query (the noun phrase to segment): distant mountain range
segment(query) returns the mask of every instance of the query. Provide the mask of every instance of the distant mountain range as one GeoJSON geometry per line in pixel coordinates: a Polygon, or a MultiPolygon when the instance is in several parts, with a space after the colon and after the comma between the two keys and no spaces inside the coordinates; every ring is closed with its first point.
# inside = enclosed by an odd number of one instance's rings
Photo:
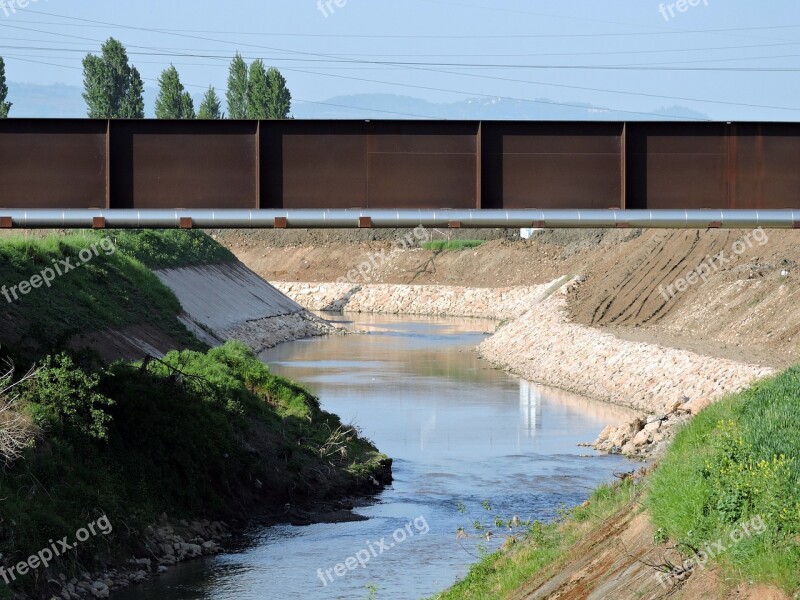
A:
{"type": "Polygon", "coordinates": [[[644,110],[642,114],[614,111],[580,102],[561,103],[547,98],[538,98],[534,101],[512,100],[500,98],[473,98],[451,103],[433,103],[418,98],[388,94],[358,94],[332,98],[317,104],[298,102],[293,105],[293,113],[297,118],[336,119],[426,118],[476,120],[646,120],[658,120],[673,117],[696,119],[709,119],[706,115],[682,106],[664,107],[644,110]]]}
{"type": "MultiPolygon", "coordinates": [[[[296,118],[313,119],[417,119],[421,118],[483,120],[654,120],[675,118],[708,119],[707,115],[682,106],[663,107],[643,110],[643,114],[609,110],[580,102],[561,103],[545,98],[538,98],[534,101],[512,100],[500,98],[473,98],[451,103],[434,103],[419,98],[390,94],[357,94],[334,97],[319,103],[294,102],[293,114],[296,118]]],[[[9,82],[9,99],[14,105],[11,112],[11,117],[56,118],[81,118],[87,116],[81,88],[62,84],[43,85],[9,82]]],[[[147,116],[152,117],[157,90],[148,87],[145,92],[147,116]]],[[[195,107],[200,105],[202,93],[195,96],[195,107]]]]}

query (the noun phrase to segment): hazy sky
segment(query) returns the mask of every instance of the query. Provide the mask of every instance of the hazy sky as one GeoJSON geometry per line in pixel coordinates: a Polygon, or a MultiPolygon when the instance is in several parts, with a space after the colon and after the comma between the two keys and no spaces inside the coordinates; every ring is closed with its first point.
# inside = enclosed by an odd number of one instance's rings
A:
{"type": "Polygon", "coordinates": [[[681,104],[721,120],[800,120],[800,5],[797,0],[690,0],[698,5],[679,11],[676,3],[651,0],[339,0],[325,16],[315,0],[256,1],[142,0],[135,2],[100,0],[29,0],[28,9],[0,8],[0,55],[5,56],[9,82],[82,84],[81,58],[111,35],[123,41],[150,88],[164,67],[175,63],[185,84],[195,92],[212,84],[224,92],[229,58],[237,49],[249,58],[260,58],[284,71],[296,102],[356,93],[397,93],[439,102],[483,95],[528,99],[545,97],[562,102],[588,102],[608,108],[638,112],[681,104]]]}

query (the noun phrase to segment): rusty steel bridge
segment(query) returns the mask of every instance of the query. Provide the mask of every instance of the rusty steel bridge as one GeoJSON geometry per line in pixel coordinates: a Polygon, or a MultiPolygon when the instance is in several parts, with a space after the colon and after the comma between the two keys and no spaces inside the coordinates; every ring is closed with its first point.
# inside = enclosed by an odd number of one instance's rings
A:
{"type": "Polygon", "coordinates": [[[420,224],[445,227],[800,227],[800,123],[451,121],[372,120],[197,121],[53,119],[0,119],[0,228],[215,227],[245,228],[406,227],[420,224]]]}

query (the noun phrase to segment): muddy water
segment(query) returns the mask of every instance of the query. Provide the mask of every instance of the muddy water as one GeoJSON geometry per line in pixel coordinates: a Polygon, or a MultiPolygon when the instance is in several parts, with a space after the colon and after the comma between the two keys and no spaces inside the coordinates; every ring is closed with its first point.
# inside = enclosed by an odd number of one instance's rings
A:
{"type": "Polygon", "coordinates": [[[369,334],[320,338],[285,344],[262,355],[275,371],[303,383],[321,398],[324,408],[355,424],[394,460],[395,482],[370,505],[355,509],[369,520],[354,523],[313,525],[308,527],[281,526],[251,531],[243,548],[233,553],[179,566],[158,579],[117,596],[124,599],[303,599],[422,598],[441,590],[465,574],[481,551],[494,549],[506,536],[500,528],[488,542],[472,527],[475,521],[491,523],[495,516],[551,519],[560,506],[582,503],[595,485],[612,479],[612,472],[635,467],[618,457],[600,457],[575,444],[593,439],[605,424],[622,422],[629,413],[569,394],[533,385],[496,370],[476,357],[473,349],[494,326],[482,320],[438,319],[356,315],[348,326],[369,334]],[[468,539],[456,540],[459,527],[467,531],[468,539]]]}

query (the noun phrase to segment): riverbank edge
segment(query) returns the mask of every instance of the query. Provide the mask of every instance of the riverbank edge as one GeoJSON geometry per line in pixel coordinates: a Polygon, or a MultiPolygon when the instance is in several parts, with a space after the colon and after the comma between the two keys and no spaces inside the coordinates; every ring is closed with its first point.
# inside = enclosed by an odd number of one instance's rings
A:
{"type": "Polygon", "coordinates": [[[756,381],[773,374],[773,369],[694,353],[666,346],[625,340],[604,331],[570,322],[566,312],[569,298],[583,282],[579,277],[564,276],[548,284],[502,288],[473,288],[446,286],[374,284],[355,286],[343,283],[274,282],[275,287],[308,309],[320,311],[487,318],[499,322],[496,331],[477,348],[478,354],[495,366],[535,383],[564,390],[635,411],[637,417],[619,426],[608,426],[590,445],[603,452],[624,454],[635,458],[662,455],[676,428],[704,408],[728,394],[744,389],[756,381]]]}
{"type": "MultiPolygon", "coordinates": [[[[143,550],[130,558],[115,558],[105,563],[106,569],[92,572],[80,569],[80,577],[69,577],[56,571],[48,571],[32,593],[41,598],[64,598],[68,600],[89,597],[108,598],[112,591],[143,580],[175,563],[221,552],[227,539],[242,533],[254,522],[262,524],[290,523],[304,525],[316,522],[334,522],[358,519],[352,512],[353,504],[367,501],[391,481],[391,459],[377,454],[367,473],[360,474],[347,485],[331,488],[323,498],[301,499],[291,506],[263,508],[227,521],[187,520],[176,521],[166,516],[137,532],[128,529],[127,535],[143,550]]],[[[191,347],[198,341],[214,348],[233,338],[242,341],[256,354],[277,344],[313,336],[335,333],[336,329],[290,300],[231,256],[231,260],[191,264],[192,259],[179,254],[182,258],[173,266],[159,270],[145,265],[146,260],[125,262],[124,268],[132,271],[141,267],[155,275],[152,282],[157,289],[160,282],[176,296],[183,295],[183,313],[168,315],[179,328],[181,322],[195,335],[191,347]],[[253,305],[251,312],[229,311],[230,320],[222,324],[211,322],[200,312],[186,310],[186,298],[193,295],[202,301],[210,291],[235,297],[230,288],[234,288],[253,305]],[[176,286],[177,274],[188,274],[194,286],[176,286]],[[209,277],[215,271],[225,281],[220,285],[220,277],[209,277]]],[[[125,335],[126,330],[110,326],[106,329],[81,333],[81,339],[90,345],[98,334],[113,340],[107,360],[134,360],[147,356],[160,358],[179,344],[166,334],[147,338],[138,331],[133,335],[125,335]]],[[[64,236],[53,235],[32,239],[29,245],[47,247],[48,240],[78,240],[86,244],[96,241],[94,237],[64,236]]],[[[0,598],[26,599],[31,597],[20,591],[0,584],[0,598]]],[[[161,315],[152,305],[149,318],[161,315]]],[[[203,259],[216,260],[216,256],[209,254],[203,259]]],[[[156,325],[151,333],[163,333],[156,325]]],[[[84,348],[85,344],[76,344],[73,350],[84,348]]],[[[107,296],[113,297],[115,292],[107,290],[107,296]]],[[[63,313],[69,312],[69,307],[62,306],[63,313]]],[[[133,257],[124,249],[120,254],[133,257]]],[[[219,245],[204,242],[207,247],[219,245]]],[[[63,250],[60,245],[53,250],[63,250]]]]}

